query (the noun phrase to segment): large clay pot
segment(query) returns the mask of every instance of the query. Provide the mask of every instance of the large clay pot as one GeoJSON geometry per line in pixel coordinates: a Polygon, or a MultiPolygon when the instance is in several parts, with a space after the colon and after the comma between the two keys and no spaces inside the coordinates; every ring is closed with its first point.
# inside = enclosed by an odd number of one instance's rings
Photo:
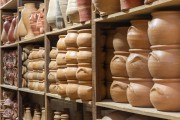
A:
{"type": "Polygon", "coordinates": [[[66,13],[68,2],[68,0],[59,0],[59,4],[62,15],[65,25],[65,27],[68,27],[69,25],[67,20],[66,13]]]}
{"type": "Polygon", "coordinates": [[[49,69],[52,70],[57,70],[57,63],[55,59],[53,60],[52,58],[51,61],[49,64],[49,69]]]}
{"type": "Polygon", "coordinates": [[[113,53],[115,53],[115,55],[112,59],[110,65],[111,73],[113,77],[128,77],[127,71],[126,68],[126,63],[129,53],[127,52],[121,52],[117,51],[113,53]]]}
{"type": "Polygon", "coordinates": [[[102,120],[126,120],[129,116],[129,114],[127,113],[122,112],[118,111],[113,111],[115,112],[112,112],[103,117],[102,120]]]}
{"type": "Polygon", "coordinates": [[[51,51],[50,52],[49,57],[52,59],[56,59],[58,53],[58,49],[56,47],[52,47],[51,51]]]}
{"type": "Polygon", "coordinates": [[[151,75],[148,68],[148,58],[150,50],[138,49],[130,49],[129,52],[130,50],[130,54],[126,62],[126,67],[128,75],[131,78],[151,78],[151,75]]]}
{"type": "Polygon", "coordinates": [[[80,47],[78,48],[79,50],[78,54],[77,52],[77,57],[78,63],[92,63],[92,50],[91,49],[93,48],[87,47],[80,47]]]}
{"type": "Polygon", "coordinates": [[[67,64],[67,68],[65,70],[65,75],[67,80],[76,80],[77,79],[76,76],[76,72],[78,68],[77,64],[67,64]]]}
{"type": "Polygon", "coordinates": [[[90,20],[91,20],[91,0],[77,0],[79,14],[80,20],[80,22],[84,22],[90,20]]]}
{"type": "Polygon", "coordinates": [[[79,65],[78,63],[78,68],[76,72],[76,76],[79,81],[92,81],[92,67],[90,63],[80,63],[79,65]]]}
{"type": "Polygon", "coordinates": [[[94,0],[93,5],[94,3],[94,9],[96,10],[93,10],[99,14],[101,15],[99,16],[105,16],[110,14],[115,13],[120,11],[120,1],[119,0],[109,1],[105,0],[107,1],[101,0],[94,0]]]}
{"type": "Polygon", "coordinates": [[[150,56],[148,62],[148,67],[152,77],[157,78],[179,78],[180,76],[180,58],[180,46],[178,45],[158,45],[156,46],[152,46],[151,49],[153,50],[150,54],[150,56]]]}
{"type": "Polygon", "coordinates": [[[66,65],[66,51],[62,51],[58,52],[58,54],[56,58],[56,61],[57,65],[61,66],[62,65],[66,65]]]}
{"type": "Polygon", "coordinates": [[[77,57],[78,49],[74,48],[67,48],[67,52],[65,57],[67,65],[68,64],[77,64],[78,62],[77,61],[77,57]]]}
{"type": "Polygon", "coordinates": [[[78,86],[79,88],[78,81],[76,80],[67,80],[68,84],[66,88],[66,93],[68,97],[72,100],[78,99],[79,98],[78,95],[78,86]]]}
{"type": "Polygon", "coordinates": [[[66,35],[59,35],[59,39],[57,43],[57,48],[60,52],[62,49],[62,51],[66,51],[66,47],[65,40],[66,35]]]}
{"type": "Polygon", "coordinates": [[[13,17],[15,18],[10,17],[12,18],[8,18],[12,20],[11,25],[9,29],[7,37],[8,37],[8,42],[11,43],[13,43],[17,40],[14,38],[14,34],[13,36],[16,24],[16,16],[13,17]]]}
{"type": "Polygon", "coordinates": [[[29,106],[27,109],[26,107],[25,116],[25,120],[32,120],[31,112],[29,106]]]}
{"type": "Polygon", "coordinates": [[[60,96],[61,94],[61,97],[66,97],[67,96],[66,92],[66,88],[68,84],[67,81],[60,81],[58,87],[59,88],[57,92],[60,96]]]}
{"type": "Polygon", "coordinates": [[[155,1],[158,1],[156,0],[145,0],[144,3],[145,4],[149,4],[155,1]]]}
{"type": "MultiPolygon", "coordinates": [[[[1,40],[2,44],[4,44],[8,41],[7,36],[7,32],[5,30],[4,26],[6,17],[8,16],[6,15],[2,15],[2,20],[4,21],[3,25],[3,29],[1,35],[1,40]]],[[[9,25],[9,27],[10,27],[10,26],[9,25]]]]}
{"type": "Polygon", "coordinates": [[[56,70],[50,70],[50,71],[48,75],[48,79],[50,83],[55,83],[57,79],[57,77],[56,70]]]}
{"type": "Polygon", "coordinates": [[[57,69],[57,74],[56,72],[57,76],[57,80],[59,81],[63,81],[67,80],[66,77],[65,72],[66,66],[62,66],[57,69]]]}
{"type": "Polygon", "coordinates": [[[174,111],[178,111],[179,113],[180,109],[180,102],[179,104],[180,96],[180,89],[179,84],[180,86],[180,80],[178,79],[153,79],[153,80],[155,83],[152,89],[151,88],[150,97],[151,101],[153,105],[157,110],[164,111],[169,111],[167,112],[174,111]]]}
{"type": "Polygon", "coordinates": [[[55,94],[57,94],[57,84],[55,83],[51,83],[49,87],[49,89],[50,93],[55,94]]]}
{"type": "MultiPolygon", "coordinates": [[[[78,31],[76,30],[69,30],[68,29],[67,34],[65,38],[65,43],[67,48],[72,47],[77,47],[77,43],[78,31]]],[[[71,0],[69,0],[69,1],[70,1],[71,0]]]]}
{"type": "Polygon", "coordinates": [[[120,0],[121,8],[122,11],[128,10],[135,7],[140,6],[144,4],[144,0],[120,0]]]}
{"type": "Polygon", "coordinates": [[[120,77],[113,77],[113,81],[110,88],[110,93],[113,101],[116,102],[126,103],[128,102],[127,98],[127,94],[126,94],[129,82],[128,78],[120,77]]]}
{"type": "Polygon", "coordinates": [[[38,91],[44,91],[45,89],[45,81],[39,81],[38,86],[38,91]]]}
{"type": "Polygon", "coordinates": [[[139,107],[152,107],[152,105],[150,101],[150,91],[154,83],[153,83],[152,79],[135,78],[134,78],[129,78],[130,83],[127,90],[127,97],[129,102],[132,106],[139,107]],[[141,100],[138,99],[141,98],[141,100]]]}
{"type": "Polygon", "coordinates": [[[131,22],[132,26],[129,27],[127,36],[127,40],[129,45],[131,49],[150,49],[150,45],[147,32],[148,26],[148,20],[132,20],[131,22]]]}
{"type": "Polygon", "coordinates": [[[24,9],[22,11],[22,19],[24,24],[27,31],[27,35],[23,38],[26,39],[32,39],[30,38],[34,37],[34,35],[30,25],[30,21],[29,18],[31,14],[35,11],[37,11],[37,9],[35,7],[35,3],[27,3],[25,4],[24,5],[24,9]]]}
{"type": "Polygon", "coordinates": [[[61,120],[61,112],[54,112],[54,120],[61,120]]]}
{"type": "Polygon", "coordinates": [[[78,31],[79,34],[77,38],[77,43],[78,47],[91,47],[92,45],[92,32],[91,34],[92,30],[90,29],[83,29],[78,31]]]}
{"type": "Polygon", "coordinates": [[[88,101],[92,100],[92,81],[79,81],[78,94],[79,98],[84,101],[88,101]]]}
{"type": "Polygon", "coordinates": [[[148,116],[145,116],[136,114],[131,116],[127,119],[125,120],[156,120],[156,118],[152,118],[148,116]]]}
{"type": "Polygon", "coordinates": [[[113,38],[113,46],[115,51],[128,51],[129,50],[129,46],[127,42],[127,35],[128,27],[120,27],[116,29],[116,32],[113,38]]]}
{"type": "Polygon", "coordinates": [[[180,11],[158,11],[160,12],[156,12],[152,13],[153,18],[150,23],[149,21],[148,34],[151,45],[175,45],[180,44],[180,40],[179,42],[180,36],[179,37],[180,27],[180,22],[179,24],[180,16],[180,11]],[[168,23],[171,23],[171,25],[166,24],[168,23]],[[169,32],[170,31],[172,32],[169,32]]]}

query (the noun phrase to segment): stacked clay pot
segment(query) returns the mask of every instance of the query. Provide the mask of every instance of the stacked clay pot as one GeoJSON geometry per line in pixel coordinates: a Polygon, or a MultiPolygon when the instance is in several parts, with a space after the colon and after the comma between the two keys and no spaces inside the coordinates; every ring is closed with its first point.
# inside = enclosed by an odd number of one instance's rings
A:
{"type": "Polygon", "coordinates": [[[157,12],[151,13],[153,17],[149,24],[148,32],[148,36],[151,44],[152,53],[151,51],[150,56],[148,62],[148,66],[150,73],[152,76],[155,83],[150,93],[150,99],[153,105],[157,110],[164,111],[180,111],[180,103],[176,101],[180,100],[179,86],[180,84],[180,73],[179,75],[180,69],[180,60],[179,62],[180,56],[179,54],[180,50],[180,44],[179,40],[180,40],[179,36],[180,28],[179,29],[180,24],[179,22],[180,18],[179,11],[159,11],[157,12]],[[171,25],[170,25],[166,23],[171,23],[171,25]]]}
{"type": "Polygon", "coordinates": [[[45,89],[45,70],[44,72],[45,63],[44,59],[45,55],[45,51],[43,47],[38,47],[40,48],[33,48],[30,52],[29,57],[28,55],[29,62],[27,66],[28,70],[27,78],[28,80],[28,88],[32,90],[39,91],[44,91],[45,89]]]}
{"type": "MultiPolygon", "coordinates": [[[[128,27],[119,27],[118,29],[117,27],[115,31],[114,29],[114,34],[111,35],[111,39],[110,40],[113,48],[114,56],[111,60],[110,65],[111,79],[112,83],[110,87],[110,94],[113,101],[116,102],[126,103],[128,102],[127,97],[127,93],[126,95],[127,88],[129,83],[128,76],[126,68],[126,64],[127,58],[129,54],[128,49],[129,51],[129,47],[127,41],[127,33],[128,27]]],[[[113,53],[112,54],[113,56],[113,53]]]]}
{"type": "Polygon", "coordinates": [[[152,105],[150,101],[150,95],[149,97],[150,91],[154,83],[152,80],[152,78],[148,68],[148,57],[150,50],[150,45],[148,37],[147,28],[148,30],[148,20],[132,20],[131,23],[131,25],[128,30],[127,39],[130,48],[129,50],[130,54],[128,58],[126,63],[127,73],[128,74],[130,83],[127,90],[127,95],[128,101],[132,106],[141,107],[152,107],[152,105]],[[141,100],[138,99],[141,98],[141,100]]]}

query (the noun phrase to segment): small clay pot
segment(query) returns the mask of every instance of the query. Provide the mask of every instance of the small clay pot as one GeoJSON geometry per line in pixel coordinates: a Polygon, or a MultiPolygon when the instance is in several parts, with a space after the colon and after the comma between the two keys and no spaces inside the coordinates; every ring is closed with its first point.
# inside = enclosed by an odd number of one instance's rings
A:
{"type": "Polygon", "coordinates": [[[38,53],[39,49],[32,49],[32,52],[29,54],[28,59],[32,60],[33,59],[38,59],[39,55],[38,57],[38,53]]]}
{"type": "Polygon", "coordinates": [[[59,81],[63,81],[67,80],[66,77],[65,72],[66,66],[62,67],[59,67],[57,70],[57,74],[56,72],[57,76],[57,80],[59,81]]]}
{"type": "Polygon", "coordinates": [[[54,120],[61,120],[61,112],[54,112],[54,120]]]}
{"type": "Polygon", "coordinates": [[[57,94],[57,84],[55,83],[51,83],[49,87],[49,89],[50,93],[55,94],[57,94]]]}
{"type": "Polygon", "coordinates": [[[78,31],[79,34],[77,38],[77,43],[78,47],[91,47],[92,45],[92,32],[91,34],[92,30],[90,29],[83,29],[78,31]]]}
{"type": "Polygon", "coordinates": [[[62,51],[66,51],[66,47],[65,40],[66,35],[59,35],[59,39],[57,43],[57,48],[60,52],[62,49],[62,51]]]}
{"type": "Polygon", "coordinates": [[[48,79],[50,83],[55,83],[57,79],[57,73],[56,75],[57,71],[58,70],[50,70],[49,74],[48,75],[48,79]]]}
{"type": "Polygon", "coordinates": [[[37,74],[37,78],[36,79],[40,80],[44,80],[45,78],[45,71],[44,70],[42,71],[38,71],[37,74]]]}
{"type": "Polygon", "coordinates": [[[92,68],[91,64],[87,63],[80,63],[82,64],[78,64],[78,68],[76,72],[76,76],[79,81],[92,81],[92,68]]]}
{"type": "Polygon", "coordinates": [[[66,51],[61,51],[59,52],[58,53],[58,54],[56,58],[56,62],[58,66],[65,65],[66,65],[66,51]]]}
{"type": "Polygon", "coordinates": [[[65,75],[67,80],[76,80],[77,78],[76,77],[76,73],[78,68],[77,64],[67,64],[67,68],[65,70],[65,75]]]}
{"type": "Polygon", "coordinates": [[[35,75],[33,71],[28,71],[27,76],[28,81],[29,80],[33,80],[37,78],[36,73],[35,75]]]}
{"type": "Polygon", "coordinates": [[[33,90],[34,86],[34,81],[32,80],[28,80],[28,88],[32,90],[33,90]]]}
{"type": "Polygon", "coordinates": [[[79,88],[78,81],[76,80],[67,80],[68,84],[66,88],[66,93],[68,97],[72,100],[78,99],[79,98],[78,95],[78,86],[79,88]]]}
{"type": "Polygon", "coordinates": [[[39,89],[39,81],[37,80],[32,80],[34,81],[33,84],[33,90],[38,91],[39,91],[38,87],[39,89]]]}
{"type": "Polygon", "coordinates": [[[78,63],[92,63],[92,50],[91,49],[93,48],[87,47],[80,47],[78,48],[79,50],[78,54],[77,52],[77,57],[78,63]]]}
{"type": "Polygon", "coordinates": [[[43,60],[37,60],[33,62],[33,70],[43,70],[45,65],[45,61],[43,60]]]}
{"type": "Polygon", "coordinates": [[[111,112],[102,118],[102,120],[127,120],[127,119],[130,115],[127,113],[118,111],[114,111],[112,112],[111,112]]]}
{"type": "Polygon", "coordinates": [[[28,65],[27,66],[28,70],[31,70],[32,72],[33,68],[33,61],[29,61],[28,65]]]}
{"type": "Polygon", "coordinates": [[[51,62],[49,64],[49,69],[52,70],[57,70],[57,64],[56,59],[51,59],[51,62]]]}
{"type": "Polygon", "coordinates": [[[68,85],[67,81],[60,81],[58,87],[59,88],[57,92],[61,97],[67,97],[66,90],[67,85],[68,85]]]}
{"type": "Polygon", "coordinates": [[[67,34],[65,38],[65,43],[67,48],[71,47],[75,47],[76,49],[77,45],[77,41],[76,43],[78,35],[78,31],[76,30],[69,30],[68,29],[67,34]]]}
{"type": "Polygon", "coordinates": [[[88,101],[92,100],[92,81],[79,81],[78,94],[79,98],[84,101],[88,101]]]}
{"type": "Polygon", "coordinates": [[[50,52],[49,57],[52,59],[56,59],[58,53],[58,49],[56,47],[52,47],[51,51],[50,52]]]}
{"type": "Polygon", "coordinates": [[[65,57],[67,65],[68,64],[77,64],[78,62],[77,61],[77,57],[78,49],[74,48],[67,48],[67,52],[65,57]]]}
{"type": "Polygon", "coordinates": [[[44,58],[45,56],[45,51],[44,47],[40,47],[38,52],[37,55],[38,53],[38,58],[44,58]]]}
{"type": "Polygon", "coordinates": [[[38,91],[44,91],[45,89],[45,81],[39,81],[38,87],[38,91]]]}
{"type": "Polygon", "coordinates": [[[132,0],[134,1],[130,0],[120,0],[121,10],[123,11],[128,10],[135,7],[140,6],[144,4],[144,0],[132,0]]]}

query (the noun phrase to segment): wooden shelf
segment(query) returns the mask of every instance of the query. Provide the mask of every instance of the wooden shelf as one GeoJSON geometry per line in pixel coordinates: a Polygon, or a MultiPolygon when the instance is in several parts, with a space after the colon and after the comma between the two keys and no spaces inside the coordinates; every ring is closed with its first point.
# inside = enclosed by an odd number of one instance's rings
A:
{"type": "Polygon", "coordinates": [[[139,15],[148,14],[161,8],[163,8],[171,6],[175,6],[180,5],[180,0],[159,0],[152,3],[153,4],[144,5],[133,8],[128,11],[124,12],[120,12],[109,15],[104,17],[98,18],[97,18],[93,21],[98,22],[119,22],[120,20],[124,21],[122,20],[127,20],[132,19],[139,15]]]}
{"type": "Polygon", "coordinates": [[[13,90],[18,90],[18,87],[10,85],[2,84],[1,83],[0,87],[13,90]]]}
{"type": "Polygon", "coordinates": [[[9,0],[7,3],[2,6],[1,7],[0,9],[17,9],[17,0],[9,0]]]}
{"type": "Polygon", "coordinates": [[[6,44],[2,46],[0,46],[0,48],[4,48],[17,47],[18,46],[18,42],[14,42],[16,43],[6,44]]]}
{"type": "Polygon", "coordinates": [[[40,42],[44,40],[44,38],[45,34],[41,34],[41,35],[36,36],[31,39],[25,40],[23,40],[19,41],[19,44],[31,43],[40,42]]]}
{"type": "Polygon", "coordinates": [[[111,100],[105,100],[101,102],[96,102],[97,107],[98,106],[112,109],[124,111],[128,112],[133,113],[144,115],[149,116],[160,118],[168,119],[173,120],[180,120],[180,112],[164,112],[158,111],[154,108],[145,108],[133,107],[129,104],[123,103],[116,103],[111,100]]]}
{"type": "Polygon", "coordinates": [[[28,88],[18,88],[19,91],[30,93],[40,95],[45,95],[45,92],[38,91],[32,90],[31,90],[28,88]]]}

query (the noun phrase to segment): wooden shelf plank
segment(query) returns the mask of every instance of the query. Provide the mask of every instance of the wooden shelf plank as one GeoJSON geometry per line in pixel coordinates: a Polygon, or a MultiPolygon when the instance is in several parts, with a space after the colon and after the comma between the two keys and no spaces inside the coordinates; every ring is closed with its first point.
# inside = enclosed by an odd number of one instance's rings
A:
{"type": "Polygon", "coordinates": [[[45,92],[39,91],[31,90],[28,88],[18,88],[19,91],[30,93],[40,95],[45,95],[45,92]]]}
{"type": "Polygon", "coordinates": [[[0,46],[0,48],[8,48],[13,47],[17,47],[18,43],[19,42],[14,42],[16,43],[7,44],[0,46]]]}
{"type": "Polygon", "coordinates": [[[129,104],[123,103],[116,103],[111,100],[105,100],[101,102],[96,102],[97,107],[98,106],[112,109],[124,111],[132,113],[144,115],[149,116],[160,118],[168,119],[173,120],[180,120],[180,112],[164,112],[158,111],[154,108],[147,108],[133,107],[129,104]]]}
{"type": "Polygon", "coordinates": [[[7,3],[2,6],[1,7],[0,9],[17,9],[17,0],[9,0],[7,3]]]}
{"type": "Polygon", "coordinates": [[[10,85],[2,84],[1,83],[0,87],[13,90],[18,90],[18,87],[10,85]]]}
{"type": "Polygon", "coordinates": [[[19,44],[30,43],[40,42],[44,40],[44,38],[45,34],[41,34],[41,35],[36,36],[31,39],[25,40],[23,40],[19,41],[19,44]]]}

